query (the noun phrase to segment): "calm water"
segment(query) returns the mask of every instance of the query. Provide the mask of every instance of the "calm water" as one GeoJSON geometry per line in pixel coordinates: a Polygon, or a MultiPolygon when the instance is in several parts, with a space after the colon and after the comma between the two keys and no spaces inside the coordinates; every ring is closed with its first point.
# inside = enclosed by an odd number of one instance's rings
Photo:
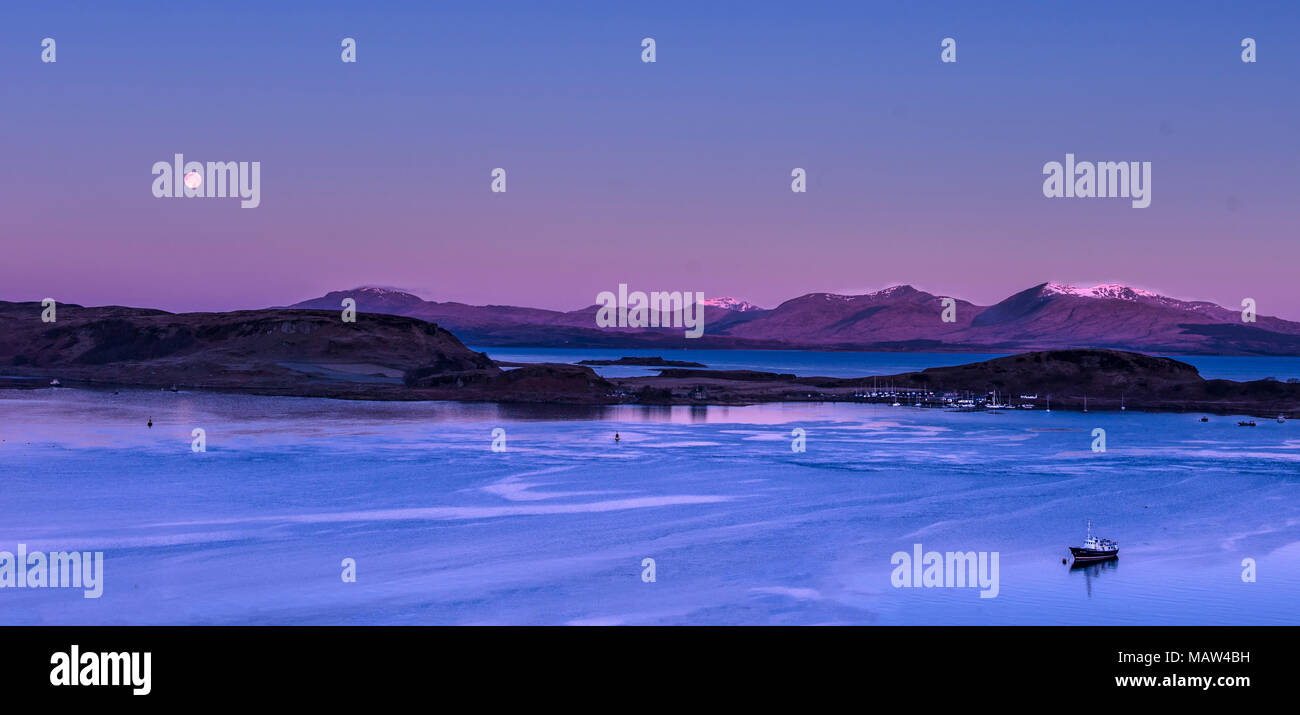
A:
{"type": "MultiPolygon", "coordinates": [[[[969,353],[890,353],[739,350],[682,350],[634,349],[504,348],[475,347],[474,350],[486,352],[494,359],[512,362],[575,362],[586,359],[617,359],[624,356],[658,356],[668,360],[692,361],[704,364],[711,369],[744,369],[792,373],[802,376],[850,377],[897,374],[932,367],[959,365],[1003,356],[1003,354],[969,353]]],[[[1281,380],[1300,379],[1300,357],[1174,356],[1170,357],[1194,365],[1206,379],[1254,380],[1272,377],[1281,380]]],[[[611,377],[626,377],[658,374],[653,368],[622,366],[593,366],[598,373],[611,377]]]]}
{"type": "Polygon", "coordinates": [[[338,623],[351,624],[1034,624],[1300,624],[1300,421],[1239,429],[1232,417],[1102,413],[960,413],[866,405],[775,405],[739,408],[505,408],[447,403],[395,404],[140,391],[118,395],[65,389],[0,393],[0,549],[105,551],[105,587],[102,599],[84,599],[78,590],[0,589],[0,624],[338,623]],[[999,596],[982,600],[975,588],[892,588],[890,557],[919,543],[927,550],[998,552],[999,596]],[[1066,545],[1081,541],[1087,517],[1123,547],[1119,563],[1077,571],[1060,564],[1066,545]],[[191,429],[206,429],[208,452],[191,453],[191,429]],[[357,559],[357,583],[340,580],[342,559],[357,559]],[[806,430],[807,452],[791,452],[791,430],[806,430]],[[1243,558],[1256,560],[1257,582],[1241,581],[1243,558]],[[1105,454],[1090,449],[1097,426],[1108,433],[1105,454]],[[641,582],[644,558],[656,560],[656,582],[641,582]],[[489,449],[497,426],[506,431],[506,453],[489,449]]]}

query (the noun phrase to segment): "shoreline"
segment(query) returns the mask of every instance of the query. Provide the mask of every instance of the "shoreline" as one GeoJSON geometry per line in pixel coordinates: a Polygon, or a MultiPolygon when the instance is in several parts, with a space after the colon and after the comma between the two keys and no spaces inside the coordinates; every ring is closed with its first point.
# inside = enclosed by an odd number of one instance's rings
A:
{"type": "MultiPolygon", "coordinates": [[[[690,380],[690,389],[703,384],[715,390],[702,399],[676,393],[656,399],[631,399],[636,387],[671,390],[675,386],[658,377],[614,379],[610,382],[624,391],[626,397],[610,396],[603,399],[563,394],[515,396],[492,394],[460,388],[410,388],[398,385],[321,384],[278,387],[247,387],[220,385],[178,385],[175,394],[198,393],[373,402],[454,402],[458,403],[574,407],[741,407],[771,404],[851,404],[893,407],[894,397],[865,397],[852,394],[861,386],[812,389],[806,383],[766,381],[767,391],[750,381],[690,380]],[[727,387],[740,388],[737,392],[727,392],[727,387]]],[[[1184,414],[1249,417],[1268,420],[1300,413],[1300,405],[1294,410],[1233,402],[1151,402],[1127,400],[1122,411],[1117,398],[1089,397],[1086,412],[1081,399],[1052,397],[1051,412],[1184,414]]],[[[44,377],[0,376],[0,390],[25,391],[74,389],[95,392],[172,392],[170,385],[72,379],[52,388],[44,377]]],[[[918,406],[914,401],[903,400],[897,407],[945,412],[1040,413],[1049,412],[1042,403],[1028,410],[1012,406],[990,407],[960,407],[940,405],[932,399],[918,406]]],[[[796,380],[822,381],[846,378],[796,378],[796,380]]],[[[871,377],[846,379],[870,381],[871,377]]]]}
{"type": "MultiPolygon", "coordinates": [[[[7,317],[9,328],[0,344],[0,389],[31,389],[49,386],[54,379],[70,387],[110,390],[128,388],[194,390],[242,394],[380,401],[448,401],[514,404],[593,405],[625,404],[719,406],[806,402],[923,403],[930,407],[972,409],[1003,405],[1068,410],[1130,408],[1136,410],[1270,416],[1300,414],[1300,382],[1206,380],[1195,366],[1172,358],[1110,349],[1047,350],[999,356],[957,365],[949,364],[893,374],[832,377],[757,370],[678,367],[702,363],[643,355],[606,360],[580,355],[579,364],[499,361],[472,349],[439,325],[411,317],[366,313],[363,323],[342,322],[334,312],[319,310],[268,310],[176,315],[130,308],[109,307],[73,310],[54,323],[37,322],[33,313],[7,317]],[[650,367],[658,374],[606,378],[581,361],[650,367]]],[[[814,361],[797,369],[808,372],[824,369],[814,361]]]]}

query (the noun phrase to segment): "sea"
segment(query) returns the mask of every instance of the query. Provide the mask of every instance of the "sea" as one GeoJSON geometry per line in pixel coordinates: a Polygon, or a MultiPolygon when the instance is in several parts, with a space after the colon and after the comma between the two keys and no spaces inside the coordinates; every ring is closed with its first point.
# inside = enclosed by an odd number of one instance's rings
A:
{"type": "MultiPolygon", "coordinates": [[[[655,349],[471,347],[471,349],[488,353],[496,360],[525,363],[542,362],[570,363],[585,360],[617,360],[623,357],[661,357],[666,360],[687,361],[703,364],[709,369],[734,370],[740,369],[790,373],[800,376],[851,377],[878,375],[884,376],[922,370],[928,367],[946,367],[1004,357],[1005,353],[828,352],[785,350],[663,350],[655,349]]],[[[1300,379],[1300,357],[1177,356],[1166,356],[1195,366],[1203,378],[1245,381],[1272,378],[1277,380],[1300,379]]],[[[654,375],[658,372],[653,367],[621,366],[592,366],[597,373],[609,377],[629,377],[654,375]]]]}
{"type": "MultiPolygon", "coordinates": [[[[54,388],[0,391],[0,624],[663,624],[736,625],[1300,624],[1300,419],[1238,427],[1236,416],[1027,410],[962,413],[889,405],[797,403],[734,407],[561,407],[440,402],[396,403],[178,392],[54,388]],[[5,555],[21,546],[27,552],[103,552],[102,595],[86,599],[85,589],[5,586],[5,555]],[[1090,519],[1094,533],[1120,542],[1119,560],[1075,569],[1062,561],[1084,538],[1090,519]],[[914,554],[974,555],[985,581],[941,572],[915,580],[914,554]]],[[[711,366],[826,375],[886,374],[988,357],[963,355],[693,351],[647,353],[711,366]]],[[[1208,377],[1300,377],[1300,359],[1187,358],[1208,377]]],[[[526,362],[618,358],[628,351],[487,349],[493,358],[526,362]]]]}

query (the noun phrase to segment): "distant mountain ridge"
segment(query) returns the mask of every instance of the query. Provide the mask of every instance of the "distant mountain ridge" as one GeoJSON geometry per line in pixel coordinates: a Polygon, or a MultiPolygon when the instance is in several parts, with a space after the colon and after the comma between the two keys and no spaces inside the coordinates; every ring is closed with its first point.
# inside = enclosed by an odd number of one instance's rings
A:
{"type": "Polygon", "coordinates": [[[438,323],[469,344],[503,347],[624,347],[1016,352],[1020,351],[1101,348],[1175,354],[1300,355],[1300,323],[1261,315],[1252,323],[1243,323],[1240,311],[1203,301],[1186,301],[1115,283],[1084,287],[1048,282],[1021,291],[987,307],[953,297],[954,322],[941,321],[942,297],[905,284],[863,294],[808,293],[768,309],[731,297],[705,300],[705,336],[687,340],[678,328],[597,328],[595,304],[572,312],[499,305],[476,306],[455,302],[427,301],[403,291],[370,287],[339,291],[295,304],[290,308],[340,310],[343,298],[354,298],[358,311],[401,315],[438,323]]]}

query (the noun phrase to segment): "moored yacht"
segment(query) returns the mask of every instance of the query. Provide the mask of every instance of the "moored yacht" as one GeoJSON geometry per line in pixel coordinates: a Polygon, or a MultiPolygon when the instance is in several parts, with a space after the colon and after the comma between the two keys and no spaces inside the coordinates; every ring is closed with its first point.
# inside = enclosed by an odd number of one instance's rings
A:
{"type": "Polygon", "coordinates": [[[1087,535],[1082,547],[1069,547],[1076,565],[1108,560],[1117,558],[1119,548],[1117,542],[1095,536],[1092,532],[1092,524],[1089,518],[1087,535]]]}

